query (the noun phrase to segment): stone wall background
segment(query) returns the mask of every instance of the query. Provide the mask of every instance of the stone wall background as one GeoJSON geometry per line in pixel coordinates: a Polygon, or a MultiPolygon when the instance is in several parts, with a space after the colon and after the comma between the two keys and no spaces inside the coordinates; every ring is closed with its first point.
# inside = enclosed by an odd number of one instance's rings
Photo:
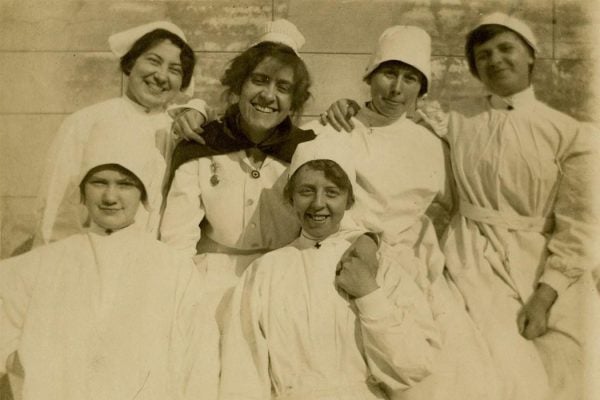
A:
{"type": "Polygon", "coordinates": [[[213,106],[223,108],[218,79],[227,61],[248,45],[264,21],[284,17],[297,24],[308,40],[301,52],[314,79],[313,96],[305,110],[305,119],[313,118],[339,97],[366,99],[368,87],[360,82],[361,73],[378,36],[386,27],[396,24],[413,24],[425,28],[433,38],[433,87],[428,99],[446,104],[482,90],[477,81],[470,76],[463,55],[464,35],[482,14],[497,10],[516,15],[530,24],[540,43],[541,53],[536,66],[535,85],[538,97],[552,106],[577,118],[596,123],[600,122],[600,92],[597,68],[599,58],[600,4],[599,0],[201,0],[0,0],[0,183],[0,257],[6,257],[30,234],[33,224],[33,204],[47,150],[59,125],[65,116],[83,107],[122,94],[123,84],[117,60],[108,49],[107,36],[135,25],[166,18],[182,27],[198,57],[195,94],[213,106]]]}

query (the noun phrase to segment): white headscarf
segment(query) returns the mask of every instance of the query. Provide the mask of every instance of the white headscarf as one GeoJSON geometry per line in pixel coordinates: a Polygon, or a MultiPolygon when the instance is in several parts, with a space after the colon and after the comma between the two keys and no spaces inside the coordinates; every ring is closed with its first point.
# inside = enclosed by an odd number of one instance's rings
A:
{"type": "Polygon", "coordinates": [[[478,28],[485,25],[498,25],[506,27],[517,34],[533,49],[536,55],[539,51],[536,38],[529,26],[522,21],[512,16],[499,12],[494,12],[483,17],[473,29],[469,32],[468,37],[478,28]]]}
{"type": "Polygon", "coordinates": [[[348,177],[353,187],[356,185],[356,173],[349,134],[335,132],[337,133],[323,133],[313,140],[307,141],[299,144],[294,153],[288,171],[288,179],[302,166],[310,161],[317,160],[330,160],[338,164],[348,177]]]}
{"type": "Polygon", "coordinates": [[[379,38],[377,46],[373,53],[364,73],[363,78],[368,76],[381,64],[387,61],[399,61],[409,65],[420,71],[426,78],[426,90],[428,90],[431,80],[431,39],[428,33],[419,27],[413,26],[398,25],[387,28],[379,38]]]}
{"type": "Polygon", "coordinates": [[[124,119],[113,118],[98,121],[92,128],[90,135],[84,151],[79,178],[80,183],[92,169],[102,165],[115,164],[125,168],[140,180],[148,197],[143,204],[150,212],[150,205],[155,204],[155,199],[149,198],[160,192],[163,175],[163,169],[160,163],[164,161],[157,149],[148,142],[147,138],[124,119]]]}

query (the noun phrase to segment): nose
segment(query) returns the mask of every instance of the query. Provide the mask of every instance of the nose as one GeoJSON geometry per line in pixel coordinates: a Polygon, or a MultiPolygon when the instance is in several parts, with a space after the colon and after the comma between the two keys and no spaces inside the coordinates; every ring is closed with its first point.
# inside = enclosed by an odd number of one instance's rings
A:
{"type": "Polygon", "coordinates": [[[395,95],[401,93],[403,88],[402,86],[403,84],[402,79],[401,77],[397,77],[392,81],[391,86],[391,93],[395,95]]]}
{"type": "Polygon", "coordinates": [[[166,82],[168,78],[168,73],[167,66],[159,66],[156,70],[154,74],[155,79],[160,82],[166,82]]]}
{"type": "Polygon", "coordinates": [[[113,204],[117,202],[118,192],[117,193],[117,188],[113,185],[108,185],[102,194],[102,202],[105,204],[113,204]]]}
{"type": "Polygon", "coordinates": [[[271,101],[275,100],[275,85],[269,84],[270,85],[265,85],[265,86],[261,92],[261,97],[266,100],[271,101]]]}
{"type": "Polygon", "coordinates": [[[317,210],[325,207],[325,194],[319,191],[317,192],[316,192],[312,202],[312,208],[317,210]]]}
{"type": "Polygon", "coordinates": [[[489,59],[489,63],[492,65],[494,65],[501,61],[501,56],[500,52],[494,50],[490,52],[489,59]]]}

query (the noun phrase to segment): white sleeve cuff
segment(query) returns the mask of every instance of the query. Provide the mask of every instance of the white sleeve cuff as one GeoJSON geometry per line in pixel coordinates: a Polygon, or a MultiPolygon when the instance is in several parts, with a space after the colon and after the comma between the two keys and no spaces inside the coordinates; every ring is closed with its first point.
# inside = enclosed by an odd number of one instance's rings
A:
{"type": "Polygon", "coordinates": [[[204,100],[195,98],[190,100],[186,103],[181,105],[173,105],[168,107],[167,111],[171,117],[174,117],[180,112],[187,109],[193,109],[200,112],[204,117],[206,121],[208,117],[207,110],[207,105],[204,100]]]}
{"type": "Polygon", "coordinates": [[[378,288],[372,292],[359,298],[355,299],[355,303],[361,315],[361,317],[371,319],[379,319],[388,315],[394,311],[394,308],[385,295],[382,288],[378,288]]]}
{"type": "Polygon", "coordinates": [[[556,270],[546,268],[538,282],[547,284],[555,290],[559,295],[565,291],[569,287],[572,282],[572,280],[560,272],[556,270]]]}

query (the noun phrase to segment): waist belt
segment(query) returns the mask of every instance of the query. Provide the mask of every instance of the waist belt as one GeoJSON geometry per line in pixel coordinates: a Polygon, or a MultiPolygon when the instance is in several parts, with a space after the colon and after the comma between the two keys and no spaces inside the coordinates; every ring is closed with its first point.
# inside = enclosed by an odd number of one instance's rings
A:
{"type": "Polygon", "coordinates": [[[461,199],[459,206],[459,210],[460,214],[469,219],[490,225],[502,227],[510,230],[534,232],[543,233],[552,230],[554,223],[554,217],[528,217],[515,214],[506,213],[487,208],[476,206],[461,199]]]}
{"type": "Polygon", "coordinates": [[[210,253],[217,253],[233,255],[248,255],[263,254],[269,251],[269,249],[260,248],[254,249],[241,249],[227,246],[217,242],[211,238],[204,234],[196,245],[197,254],[210,253]]]}

